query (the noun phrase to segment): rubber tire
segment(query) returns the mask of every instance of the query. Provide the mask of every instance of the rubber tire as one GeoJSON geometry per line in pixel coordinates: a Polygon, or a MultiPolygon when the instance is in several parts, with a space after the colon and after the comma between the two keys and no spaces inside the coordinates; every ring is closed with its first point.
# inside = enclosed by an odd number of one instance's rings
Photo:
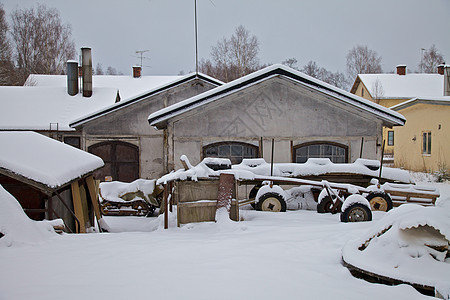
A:
{"type": "Polygon", "coordinates": [[[393,207],[393,203],[390,197],[387,193],[379,192],[371,192],[373,193],[369,193],[369,195],[365,198],[369,201],[371,208],[372,211],[386,211],[386,212],[392,209],[393,207]],[[380,205],[379,201],[385,202],[380,205]],[[385,209],[380,209],[380,207],[383,207],[384,205],[385,209]]]}
{"type": "Polygon", "coordinates": [[[340,218],[341,222],[354,222],[371,221],[372,219],[372,213],[370,209],[367,206],[360,203],[353,203],[342,212],[340,218]],[[360,215],[356,215],[356,217],[362,216],[362,220],[361,218],[354,218],[356,213],[357,214],[359,213],[360,215]]]}
{"type": "MultiPolygon", "coordinates": [[[[249,193],[249,199],[255,199],[259,189],[260,189],[262,185],[255,185],[251,190],[249,193]]],[[[256,210],[256,203],[252,203],[250,204],[254,210],[255,208],[256,210]]]]}
{"type": "Polygon", "coordinates": [[[268,192],[261,196],[256,204],[256,210],[261,211],[272,211],[274,210],[266,209],[266,205],[264,203],[267,201],[273,201],[274,198],[279,202],[280,210],[275,210],[275,212],[286,212],[286,203],[282,197],[282,196],[276,193],[270,192],[268,192]]]}
{"type": "Polygon", "coordinates": [[[329,197],[331,196],[325,196],[317,205],[317,212],[320,213],[331,213],[331,209],[333,206],[333,200],[329,197]]]}

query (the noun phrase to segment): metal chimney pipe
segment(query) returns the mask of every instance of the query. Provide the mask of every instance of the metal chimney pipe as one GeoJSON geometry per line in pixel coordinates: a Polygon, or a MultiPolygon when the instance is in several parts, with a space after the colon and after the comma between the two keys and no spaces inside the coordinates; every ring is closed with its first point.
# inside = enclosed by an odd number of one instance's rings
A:
{"type": "Polygon", "coordinates": [[[444,68],[444,96],[450,96],[450,65],[445,65],[444,68]]]}
{"type": "Polygon", "coordinates": [[[86,97],[91,97],[92,95],[92,61],[91,48],[86,47],[82,47],[84,48],[81,48],[82,54],[82,84],[83,96],[86,97]]]}
{"type": "Polygon", "coordinates": [[[67,60],[67,82],[68,94],[72,96],[77,95],[79,90],[78,85],[78,62],[73,60],[69,60],[68,62],[67,60]]]}

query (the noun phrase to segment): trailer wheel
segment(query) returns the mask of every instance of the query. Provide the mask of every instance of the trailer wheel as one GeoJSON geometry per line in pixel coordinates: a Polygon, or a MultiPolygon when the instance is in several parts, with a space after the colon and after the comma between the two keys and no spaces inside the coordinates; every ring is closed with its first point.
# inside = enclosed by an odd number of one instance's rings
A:
{"type": "Polygon", "coordinates": [[[366,205],[359,203],[354,203],[349,206],[342,212],[340,218],[342,223],[343,222],[354,222],[371,221],[372,219],[372,215],[371,211],[366,205]]]}
{"type": "MultiPolygon", "coordinates": [[[[261,187],[261,185],[259,184],[253,187],[249,193],[249,199],[255,199],[258,192],[261,187]]],[[[249,204],[251,205],[253,209],[256,209],[256,203],[252,202],[254,203],[249,204]]]]}
{"type": "Polygon", "coordinates": [[[369,201],[371,208],[372,211],[383,211],[387,212],[393,208],[393,204],[391,199],[389,195],[387,193],[379,192],[374,192],[369,194],[366,198],[369,201]]]}
{"type": "Polygon", "coordinates": [[[317,212],[320,213],[331,213],[334,205],[334,203],[331,197],[329,196],[325,196],[317,205],[317,212]]]}
{"type": "Polygon", "coordinates": [[[259,197],[259,199],[257,203],[256,204],[256,210],[261,211],[286,212],[286,203],[281,195],[280,195],[276,193],[268,192],[259,197]]]}

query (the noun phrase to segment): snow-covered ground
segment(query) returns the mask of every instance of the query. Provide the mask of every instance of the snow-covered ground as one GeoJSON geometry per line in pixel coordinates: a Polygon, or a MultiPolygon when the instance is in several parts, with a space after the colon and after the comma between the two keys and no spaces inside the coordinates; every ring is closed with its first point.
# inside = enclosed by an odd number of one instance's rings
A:
{"type": "MultiPolygon", "coordinates": [[[[58,235],[34,244],[20,244],[9,247],[0,245],[0,300],[30,299],[251,299],[429,299],[408,285],[390,286],[370,283],[353,277],[342,264],[342,249],[349,240],[361,238],[387,213],[374,211],[374,221],[358,223],[340,223],[339,215],[319,214],[314,211],[301,210],[282,213],[260,212],[248,209],[240,212],[245,221],[187,224],[178,229],[172,217],[169,230],[162,229],[162,218],[128,217],[105,217],[113,233],[71,234],[58,235]]],[[[440,188],[441,198],[450,198],[450,184],[432,184],[440,188]]]]}

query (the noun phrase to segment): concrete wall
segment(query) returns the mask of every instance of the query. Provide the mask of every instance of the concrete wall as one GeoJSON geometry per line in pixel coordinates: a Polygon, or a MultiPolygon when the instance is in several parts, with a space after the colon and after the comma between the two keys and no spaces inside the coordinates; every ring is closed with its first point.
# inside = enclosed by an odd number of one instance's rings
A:
{"type": "Polygon", "coordinates": [[[140,178],[144,178],[149,179],[158,178],[164,174],[164,162],[163,158],[164,140],[164,132],[156,130],[149,125],[148,120],[148,116],[152,113],[158,110],[201,93],[215,87],[211,83],[198,79],[194,79],[153,96],[135,103],[127,107],[123,107],[119,110],[98,118],[82,125],[82,149],[87,151],[88,147],[100,142],[111,141],[121,141],[130,143],[139,147],[139,167],[140,178]]]}
{"type": "Polygon", "coordinates": [[[263,139],[263,149],[265,161],[270,161],[271,139],[275,138],[275,162],[292,162],[292,148],[303,143],[315,141],[335,142],[347,146],[349,150],[349,162],[353,161],[360,156],[361,142],[364,136],[363,158],[379,159],[380,150],[377,144],[381,138],[382,130],[381,121],[365,111],[351,107],[347,104],[283,77],[274,77],[226,96],[214,102],[183,114],[170,120],[167,128],[169,145],[167,158],[169,169],[182,167],[179,158],[183,154],[187,155],[193,165],[202,160],[202,148],[207,145],[223,141],[236,141],[248,143],[259,146],[261,138],[263,139]]]}
{"type": "Polygon", "coordinates": [[[394,158],[394,165],[397,167],[403,167],[410,170],[419,171],[436,171],[441,168],[450,169],[450,109],[450,105],[425,104],[419,103],[398,111],[405,116],[407,120],[405,126],[399,127],[394,127],[394,132],[395,140],[394,149],[395,153],[394,158]],[[422,154],[422,136],[424,132],[431,132],[431,154],[422,154]]]}

